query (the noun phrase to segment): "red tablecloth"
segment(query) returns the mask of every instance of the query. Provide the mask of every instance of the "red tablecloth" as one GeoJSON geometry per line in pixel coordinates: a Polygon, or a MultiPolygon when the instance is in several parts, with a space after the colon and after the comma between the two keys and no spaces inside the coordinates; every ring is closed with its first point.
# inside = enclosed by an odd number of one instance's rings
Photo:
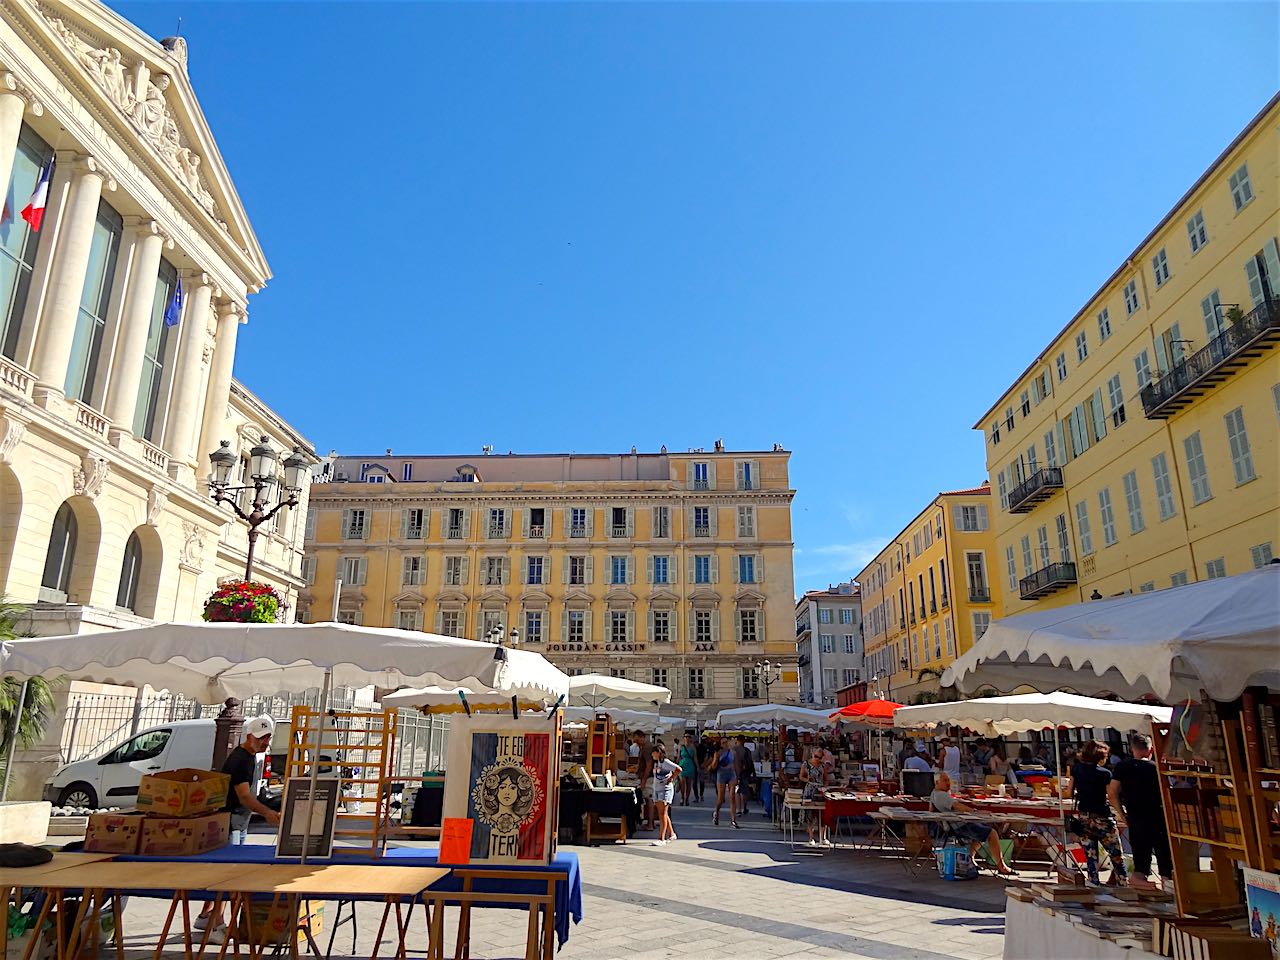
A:
{"type": "MultiPolygon", "coordinates": [[[[884,807],[900,807],[910,810],[929,810],[928,799],[909,796],[879,797],[860,796],[859,797],[827,798],[824,813],[824,821],[829,828],[834,828],[837,819],[843,817],[864,817],[884,807]]],[[[1013,798],[995,798],[973,799],[965,798],[964,802],[971,804],[979,812],[987,811],[1025,816],[1030,819],[1059,819],[1060,811],[1051,803],[1020,800],[1013,798]]]]}

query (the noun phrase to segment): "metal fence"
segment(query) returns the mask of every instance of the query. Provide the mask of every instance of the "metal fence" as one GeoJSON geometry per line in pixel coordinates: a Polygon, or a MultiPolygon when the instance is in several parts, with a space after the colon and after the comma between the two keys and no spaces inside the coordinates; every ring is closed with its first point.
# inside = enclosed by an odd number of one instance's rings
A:
{"type": "Polygon", "coordinates": [[[411,708],[400,708],[397,712],[396,735],[396,750],[392,773],[393,777],[409,777],[420,776],[426,771],[437,771],[443,769],[446,759],[450,721],[447,716],[427,715],[411,708]]]}

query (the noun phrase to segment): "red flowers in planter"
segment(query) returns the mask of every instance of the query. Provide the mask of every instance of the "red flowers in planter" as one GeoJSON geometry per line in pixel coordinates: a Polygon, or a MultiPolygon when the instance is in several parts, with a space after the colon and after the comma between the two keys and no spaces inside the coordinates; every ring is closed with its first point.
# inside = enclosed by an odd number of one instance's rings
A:
{"type": "Polygon", "coordinates": [[[282,604],[281,597],[275,589],[267,584],[242,580],[224,583],[207,599],[203,613],[203,620],[211,622],[274,623],[279,619],[282,604]]]}

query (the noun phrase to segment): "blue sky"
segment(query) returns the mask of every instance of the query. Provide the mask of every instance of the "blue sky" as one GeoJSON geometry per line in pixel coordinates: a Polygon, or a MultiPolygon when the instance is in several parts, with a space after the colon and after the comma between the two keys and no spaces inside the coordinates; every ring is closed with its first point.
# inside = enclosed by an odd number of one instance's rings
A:
{"type": "Polygon", "coordinates": [[[1276,90],[1279,22],[1274,4],[733,4],[113,3],[155,37],[172,33],[180,15],[197,93],[275,274],[242,331],[235,373],[325,451],[374,452],[582,451],[706,447],[722,436],[731,449],[790,448],[797,591],[848,578],[938,491],[983,480],[983,442],[969,427],[1276,90]]]}

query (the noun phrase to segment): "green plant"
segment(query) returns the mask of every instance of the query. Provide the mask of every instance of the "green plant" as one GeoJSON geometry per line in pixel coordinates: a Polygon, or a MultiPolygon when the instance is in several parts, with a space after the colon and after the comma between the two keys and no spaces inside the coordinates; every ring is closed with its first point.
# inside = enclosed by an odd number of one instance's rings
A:
{"type": "Polygon", "coordinates": [[[1239,306],[1232,306],[1225,311],[1225,317],[1228,322],[1233,325],[1243,320],[1244,314],[1239,306]]]}
{"type": "MultiPolygon", "coordinates": [[[[23,678],[7,676],[0,679],[0,751],[6,749],[14,730],[15,718],[17,722],[17,748],[30,749],[39,742],[53,714],[54,708],[53,690],[63,681],[34,677],[29,679],[25,699],[21,696],[23,678]],[[17,716],[18,700],[23,699],[22,713],[17,716]]],[[[26,635],[18,632],[17,625],[27,612],[26,606],[0,600],[0,641],[6,642],[26,635]]]]}
{"type": "Polygon", "coordinates": [[[275,623],[279,618],[281,607],[281,598],[274,588],[267,584],[248,581],[230,581],[220,586],[207,600],[202,615],[205,621],[220,622],[275,623]]]}

